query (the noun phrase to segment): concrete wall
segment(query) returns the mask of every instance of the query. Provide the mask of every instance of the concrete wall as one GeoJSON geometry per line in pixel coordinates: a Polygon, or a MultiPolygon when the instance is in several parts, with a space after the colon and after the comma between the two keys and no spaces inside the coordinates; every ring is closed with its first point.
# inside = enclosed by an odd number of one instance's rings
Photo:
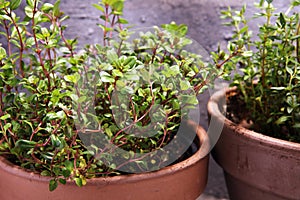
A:
{"type": "MultiPolygon", "coordinates": [[[[154,25],[159,25],[163,23],[168,23],[172,21],[179,23],[186,23],[189,27],[189,35],[210,51],[216,49],[217,43],[229,39],[231,32],[222,25],[222,22],[219,18],[219,14],[222,9],[226,9],[228,6],[239,7],[246,3],[248,6],[249,13],[256,12],[253,5],[255,1],[251,0],[167,0],[154,0],[150,1],[144,0],[127,0],[125,4],[125,18],[129,20],[129,22],[136,25],[136,27],[148,27],[154,25]]],[[[92,2],[97,4],[98,0],[70,0],[72,1],[62,0],[62,10],[64,10],[66,14],[71,16],[71,19],[67,21],[69,28],[68,35],[73,37],[75,36],[79,36],[79,44],[101,42],[101,37],[100,28],[96,26],[99,14],[97,10],[91,6],[92,2]]],[[[274,0],[275,5],[282,10],[288,7],[289,0],[274,0]]]]}

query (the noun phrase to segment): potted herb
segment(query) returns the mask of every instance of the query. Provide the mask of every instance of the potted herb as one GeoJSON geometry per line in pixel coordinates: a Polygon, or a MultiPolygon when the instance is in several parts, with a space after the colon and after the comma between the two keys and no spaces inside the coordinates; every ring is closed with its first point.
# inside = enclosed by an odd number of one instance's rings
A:
{"type": "Polygon", "coordinates": [[[253,18],[264,18],[264,23],[259,25],[257,37],[253,37],[248,24],[249,20],[245,18],[245,7],[240,11],[227,10],[222,12],[224,18],[229,20],[229,25],[235,28],[233,39],[228,45],[231,52],[240,47],[240,52],[234,56],[228,64],[232,67],[239,66],[239,73],[235,74],[230,90],[217,92],[211,99],[208,105],[208,110],[213,123],[220,124],[225,124],[220,138],[214,149],[214,157],[224,170],[229,193],[231,199],[299,199],[300,195],[299,187],[300,181],[299,177],[300,173],[299,161],[300,155],[300,131],[299,127],[300,117],[299,113],[300,105],[299,89],[300,71],[300,17],[295,7],[300,5],[299,1],[293,1],[286,12],[276,13],[271,0],[262,0],[256,5],[261,11],[253,18]],[[224,109],[224,100],[225,96],[227,101],[226,109],[224,109]]]}
{"type": "Polygon", "coordinates": [[[34,0],[26,0],[25,17],[21,19],[14,11],[21,5],[21,0],[4,1],[0,0],[1,36],[6,40],[0,48],[0,172],[0,199],[7,199],[51,199],[172,199],[194,199],[199,196],[206,185],[209,147],[209,139],[204,130],[197,125],[197,95],[215,78],[222,75],[221,65],[216,66],[203,62],[201,56],[184,49],[194,41],[186,37],[187,26],[171,23],[142,32],[134,32],[124,26],[128,23],[122,16],[124,0],[104,0],[94,5],[101,13],[99,26],[103,29],[103,44],[89,45],[83,50],[77,50],[76,39],[68,39],[63,35],[67,28],[62,24],[67,18],[59,8],[60,0],[52,4],[34,0]],[[196,115],[191,115],[192,111],[196,109],[196,115]],[[76,185],[85,187],[74,188],[76,185]]]}

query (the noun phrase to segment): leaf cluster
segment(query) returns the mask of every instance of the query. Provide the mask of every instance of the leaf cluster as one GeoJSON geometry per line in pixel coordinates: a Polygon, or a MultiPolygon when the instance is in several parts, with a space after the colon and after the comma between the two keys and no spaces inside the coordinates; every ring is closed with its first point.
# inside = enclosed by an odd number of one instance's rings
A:
{"type": "Polygon", "coordinates": [[[239,66],[239,73],[235,75],[232,85],[237,87],[240,92],[242,100],[245,102],[249,115],[249,120],[253,122],[253,129],[259,132],[275,137],[298,142],[300,141],[300,70],[300,17],[296,7],[300,5],[298,0],[293,1],[286,12],[277,13],[273,5],[271,0],[267,1],[262,0],[255,5],[259,11],[252,19],[245,18],[246,5],[239,11],[235,11],[230,8],[222,12],[222,18],[227,20],[226,25],[233,27],[234,31],[233,37],[227,46],[231,53],[235,48],[240,47],[242,51],[232,61],[232,66],[239,66]],[[258,30],[250,30],[249,25],[249,21],[255,22],[259,19],[264,22],[258,26],[258,30]],[[258,34],[254,37],[253,32],[258,34]]]}
{"type": "Polygon", "coordinates": [[[49,184],[49,190],[54,190],[60,183],[64,184],[71,179],[79,186],[85,185],[88,178],[118,175],[123,167],[135,168],[139,171],[148,171],[159,169],[168,160],[168,156],[159,157],[155,151],[164,147],[175,137],[181,121],[188,119],[190,110],[198,105],[197,94],[201,92],[216,78],[222,76],[224,72],[219,68],[225,63],[216,66],[203,62],[202,57],[185,49],[193,41],[186,37],[187,25],[173,23],[166,24],[144,32],[133,33],[130,29],[122,27],[128,23],[122,17],[124,0],[103,0],[98,4],[92,5],[101,12],[99,26],[103,32],[103,44],[90,45],[81,51],[77,50],[77,39],[67,39],[64,35],[65,30],[64,21],[69,18],[60,10],[60,0],[52,4],[36,0],[27,0],[24,10],[25,18],[19,17],[15,11],[20,8],[21,0],[0,1],[0,33],[5,41],[0,47],[0,154],[16,164],[45,176],[53,177],[49,184]]]}

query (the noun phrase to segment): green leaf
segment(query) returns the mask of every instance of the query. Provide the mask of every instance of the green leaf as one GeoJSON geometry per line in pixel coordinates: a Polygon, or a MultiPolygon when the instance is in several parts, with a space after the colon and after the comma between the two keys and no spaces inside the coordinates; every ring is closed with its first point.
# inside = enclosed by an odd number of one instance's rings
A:
{"type": "Polygon", "coordinates": [[[290,114],[292,113],[293,109],[292,107],[287,107],[287,113],[290,114]]]}
{"type": "Polygon", "coordinates": [[[184,24],[177,25],[175,22],[171,22],[170,24],[164,24],[160,26],[169,32],[176,36],[182,37],[186,35],[188,31],[188,26],[184,24]]]}
{"type": "Polygon", "coordinates": [[[288,73],[292,76],[294,74],[293,69],[292,69],[288,66],[286,66],[286,69],[288,73]]]}
{"type": "Polygon", "coordinates": [[[138,74],[135,73],[137,72],[132,71],[127,73],[124,75],[125,80],[136,81],[138,81],[140,78],[138,74]]]}
{"type": "Polygon", "coordinates": [[[300,38],[300,35],[296,35],[292,37],[291,36],[291,40],[296,40],[300,38]]]}
{"type": "Polygon", "coordinates": [[[63,176],[66,178],[67,178],[71,175],[71,171],[67,169],[63,169],[62,172],[63,176]]]}
{"type": "Polygon", "coordinates": [[[41,7],[41,9],[42,11],[47,13],[49,11],[54,7],[53,4],[48,3],[44,3],[41,7]]]}
{"type": "Polygon", "coordinates": [[[33,18],[33,10],[31,9],[34,9],[28,6],[26,6],[25,9],[25,13],[27,17],[32,18],[33,18]]]}
{"type": "Polygon", "coordinates": [[[295,0],[292,2],[292,6],[295,6],[293,7],[298,6],[300,5],[300,0],[295,0]]]}
{"type": "Polygon", "coordinates": [[[114,61],[118,60],[118,56],[116,52],[114,51],[116,50],[110,49],[112,50],[108,50],[107,53],[107,57],[110,62],[114,62],[114,61]]]}
{"type": "Polygon", "coordinates": [[[286,24],[286,21],[284,16],[283,13],[280,13],[279,20],[282,28],[284,28],[286,24]]]}
{"type": "Polygon", "coordinates": [[[282,124],[290,119],[290,116],[282,116],[277,120],[276,120],[275,124],[279,125],[282,124]]]}
{"type": "Polygon", "coordinates": [[[76,74],[70,75],[68,75],[64,76],[64,79],[68,82],[70,82],[75,84],[80,80],[80,76],[77,72],[76,74]]]}
{"type": "Polygon", "coordinates": [[[57,0],[54,5],[53,8],[53,15],[56,17],[60,17],[61,14],[60,9],[60,5],[61,1],[59,0],[57,0]]]}
{"type": "Polygon", "coordinates": [[[43,27],[42,26],[41,30],[43,37],[46,38],[50,36],[50,34],[47,28],[43,27]]]}
{"type": "Polygon", "coordinates": [[[5,120],[12,117],[11,116],[10,114],[6,114],[0,117],[1,120],[5,120]]]}
{"type": "Polygon", "coordinates": [[[83,186],[83,182],[81,178],[76,178],[75,179],[74,178],[76,185],[80,187],[83,186]]]}
{"type": "Polygon", "coordinates": [[[1,60],[5,58],[6,58],[7,54],[5,49],[4,48],[0,46],[0,60],[1,60]]]}
{"type": "Polygon", "coordinates": [[[181,80],[180,83],[180,89],[183,90],[187,90],[191,88],[190,82],[186,80],[181,80]]]}
{"type": "Polygon", "coordinates": [[[113,12],[113,14],[118,15],[122,15],[123,13],[124,4],[124,0],[118,0],[113,3],[111,5],[113,12]]]}
{"type": "Polygon", "coordinates": [[[22,1],[23,0],[11,0],[10,3],[10,9],[12,10],[16,10],[20,5],[22,1]]]}
{"type": "Polygon", "coordinates": [[[58,184],[57,180],[53,179],[51,181],[50,179],[49,186],[49,191],[53,191],[57,188],[58,184]]]}
{"type": "Polygon", "coordinates": [[[300,123],[296,123],[293,127],[294,128],[300,128],[300,123]]]}
{"type": "Polygon", "coordinates": [[[285,87],[271,87],[271,89],[276,90],[285,90],[287,88],[285,87]]]}
{"type": "Polygon", "coordinates": [[[253,56],[253,52],[251,51],[245,51],[241,54],[245,57],[252,57],[253,56]]]}
{"type": "Polygon", "coordinates": [[[22,149],[29,148],[33,148],[37,143],[38,142],[32,141],[27,140],[21,139],[17,141],[15,145],[17,147],[22,149]]]}
{"type": "Polygon", "coordinates": [[[108,73],[104,71],[101,71],[100,74],[100,78],[102,82],[105,82],[112,83],[116,80],[112,77],[113,76],[108,73]]]}
{"type": "Polygon", "coordinates": [[[104,9],[101,5],[96,4],[92,4],[92,6],[104,13],[105,12],[104,9]]]}
{"type": "Polygon", "coordinates": [[[2,1],[4,0],[0,1],[0,9],[7,8],[10,4],[10,2],[8,1],[2,1]]]}
{"type": "Polygon", "coordinates": [[[10,128],[12,124],[10,123],[6,123],[3,128],[4,129],[4,133],[5,132],[10,128]]]}
{"type": "Polygon", "coordinates": [[[32,9],[34,6],[34,0],[26,0],[26,4],[30,6],[32,9]]]}
{"type": "Polygon", "coordinates": [[[249,27],[247,26],[243,26],[245,27],[241,28],[239,34],[242,34],[246,32],[247,30],[248,32],[249,27]]]}
{"type": "Polygon", "coordinates": [[[66,180],[65,179],[59,178],[59,182],[64,185],[66,184],[66,180]]]}
{"type": "Polygon", "coordinates": [[[74,166],[74,163],[69,160],[66,160],[64,163],[64,165],[66,168],[67,169],[70,171],[72,171],[74,166]]]}
{"type": "Polygon", "coordinates": [[[119,18],[118,21],[118,23],[123,24],[128,24],[128,21],[127,20],[123,18],[119,18]]]}
{"type": "Polygon", "coordinates": [[[51,173],[47,170],[45,170],[41,172],[41,176],[51,176],[51,173]]]}
{"type": "Polygon", "coordinates": [[[53,134],[49,137],[51,137],[52,146],[57,148],[61,146],[61,141],[59,137],[53,134]]]}

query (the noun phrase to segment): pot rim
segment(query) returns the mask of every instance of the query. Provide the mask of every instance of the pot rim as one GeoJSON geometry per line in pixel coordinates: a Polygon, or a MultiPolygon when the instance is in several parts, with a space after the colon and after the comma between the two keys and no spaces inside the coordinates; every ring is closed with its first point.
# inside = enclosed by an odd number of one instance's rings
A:
{"type": "Polygon", "coordinates": [[[300,143],[293,142],[276,138],[259,133],[243,127],[235,123],[224,116],[221,112],[219,108],[219,103],[223,101],[224,101],[226,94],[233,91],[235,91],[238,89],[235,87],[230,87],[232,88],[228,88],[220,90],[213,94],[209,100],[208,103],[207,107],[209,115],[214,118],[220,122],[224,122],[224,126],[226,126],[226,128],[230,129],[235,133],[244,137],[249,140],[255,140],[260,142],[271,147],[274,147],[282,149],[287,149],[291,150],[292,149],[296,151],[300,151],[300,143]]]}
{"type": "MultiPolygon", "coordinates": [[[[210,145],[209,138],[206,132],[201,126],[190,120],[186,123],[194,129],[199,140],[201,145],[199,149],[191,156],[187,159],[173,165],[168,166],[156,171],[140,173],[127,175],[119,175],[111,177],[102,177],[87,179],[87,185],[110,184],[126,182],[136,182],[141,180],[150,179],[154,179],[160,177],[167,176],[168,174],[177,173],[193,166],[200,162],[208,161],[209,150],[210,145]]],[[[46,176],[42,176],[29,170],[24,169],[17,165],[15,165],[6,159],[2,156],[0,156],[0,168],[9,173],[14,174],[17,176],[33,180],[37,180],[43,182],[49,182],[53,177],[46,176]]],[[[66,185],[74,184],[73,181],[68,180],[66,185]]]]}

